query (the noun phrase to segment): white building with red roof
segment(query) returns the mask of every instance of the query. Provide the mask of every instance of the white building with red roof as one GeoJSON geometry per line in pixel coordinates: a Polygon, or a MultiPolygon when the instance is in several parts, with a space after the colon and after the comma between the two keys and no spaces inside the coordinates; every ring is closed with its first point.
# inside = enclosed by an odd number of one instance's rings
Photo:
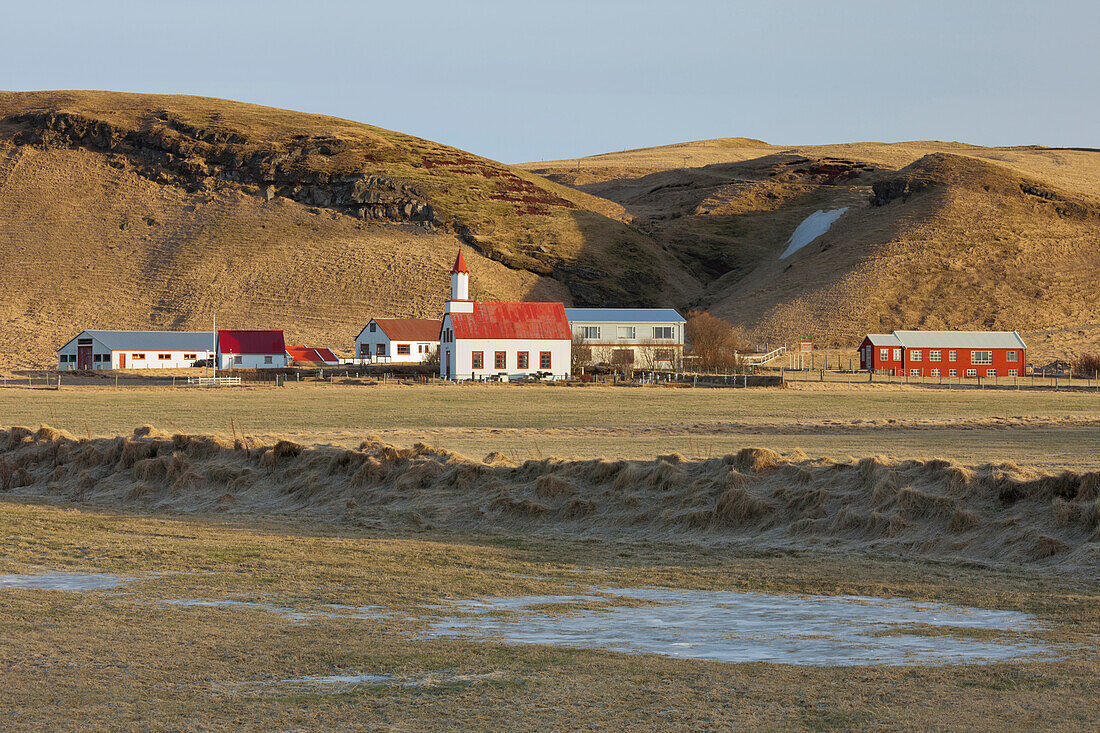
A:
{"type": "Polygon", "coordinates": [[[374,318],[366,325],[355,340],[356,358],[364,362],[381,363],[421,363],[434,356],[439,351],[441,323],[439,319],[393,318],[374,318]]]}
{"type": "Polygon", "coordinates": [[[282,368],[287,366],[287,354],[282,330],[218,330],[217,335],[218,369],[247,369],[282,368]]]}
{"type": "Polygon", "coordinates": [[[451,274],[451,297],[446,303],[440,338],[440,374],[442,378],[463,380],[502,377],[511,379],[538,375],[555,379],[569,378],[571,365],[571,331],[563,303],[482,303],[469,300],[469,274],[460,250],[451,274]]]}

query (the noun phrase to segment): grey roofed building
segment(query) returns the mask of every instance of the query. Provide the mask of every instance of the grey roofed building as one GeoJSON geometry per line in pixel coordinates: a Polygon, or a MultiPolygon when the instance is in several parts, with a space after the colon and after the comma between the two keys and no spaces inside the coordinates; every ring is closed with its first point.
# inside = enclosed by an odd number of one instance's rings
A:
{"type": "Polygon", "coordinates": [[[903,345],[901,341],[896,334],[892,333],[890,334],[867,334],[866,337],[873,346],[898,347],[903,345]]]}
{"type": "Polygon", "coordinates": [[[568,320],[571,322],[685,322],[685,318],[674,309],[618,308],[600,308],[569,307],[565,309],[568,320]]]}
{"type": "Polygon", "coordinates": [[[163,350],[178,351],[213,351],[214,336],[213,332],[159,331],[129,331],[85,330],[66,343],[63,348],[82,336],[94,338],[104,346],[114,351],[146,350],[151,351],[163,350]]]}
{"type": "Polygon", "coordinates": [[[894,333],[901,345],[907,348],[1009,349],[1026,349],[1026,344],[1016,331],[895,331],[894,333]]]}

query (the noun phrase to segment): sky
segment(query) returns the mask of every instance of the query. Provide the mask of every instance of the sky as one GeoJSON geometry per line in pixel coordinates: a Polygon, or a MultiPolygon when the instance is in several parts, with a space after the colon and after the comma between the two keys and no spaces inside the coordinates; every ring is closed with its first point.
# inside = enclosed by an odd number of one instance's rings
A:
{"type": "Polygon", "coordinates": [[[204,95],[343,117],[413,134],[509,163],[574,157],[689,140],[741,136],[789,145],[931,139],[983,144],[1100,147],[1100,4],[1094,0],[1034,2],[967,0],[916,2],[784,1],[730,2],[618,0],[356,2],[329,0],[81,2],[5,3],[0,51],[0,90],[89,89],[204,95]]]}

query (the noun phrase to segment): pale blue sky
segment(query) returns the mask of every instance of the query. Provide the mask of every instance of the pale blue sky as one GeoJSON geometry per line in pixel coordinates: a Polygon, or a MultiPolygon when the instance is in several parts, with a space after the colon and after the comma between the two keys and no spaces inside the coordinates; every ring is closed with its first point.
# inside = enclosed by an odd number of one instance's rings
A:
{"type": "Polygon", "coordinates": [[[1029,144],[1100,147],[1100,2],[1069,2],[938,2],[776,2],[628,1],[352,2],[325,1],[63,2],[5,4],[1,18],[0,88],[18,90],[79,88],[209,95],[350,118],[421,136],[508,162],[568,157],[710,137],[747,136],[782,144],[921,139],[955,140],[990,145],[1029,144]]]}

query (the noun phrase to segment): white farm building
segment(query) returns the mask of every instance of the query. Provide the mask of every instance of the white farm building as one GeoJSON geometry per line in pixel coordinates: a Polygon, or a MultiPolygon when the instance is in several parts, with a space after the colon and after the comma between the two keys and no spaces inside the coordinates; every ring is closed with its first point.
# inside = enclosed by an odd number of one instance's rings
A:
{"type": "Polygon", "coordinates": [[[673,309],[611,308],[565,308],[573,336],[582,338],[589,362],[629,366],[641,369],[675,367],[682,360],[685,338],[685,318],[673,309]]]}
{"type": "Polygon", "coordinates": [[[367,324],[356,338],[355,345],[356,359],[366,362],[381,363],[421,363],[434,356],[439,351],[441,321],[436,319],[394,318],[374,318],[367,324]]]}
{"type": "Polygon", "coordinates": [[[247,369],[282,368],[288,365],[288,356],[285,345],[283,332],[279,330],[218,330],[218,369],[247,369]]]}
{"type": "Polygon", "coordinates": [[[451,274],[451,297],[446,303],[440,342],[440,377],[453,380],[504,378],[511,379],[539,375],[555,379],[569,378],[571,364],[571,335],[563,303],[479,303],[469,299],[469,274],[460,250],[451,274]]]}
{"type": "Polygon", "coordinates": [[[214,332],[133,331],[85,330],[58,349],[58,370],[184,368],[194,366],[196,361],[212,358],[214,339],[214,332]]]}

